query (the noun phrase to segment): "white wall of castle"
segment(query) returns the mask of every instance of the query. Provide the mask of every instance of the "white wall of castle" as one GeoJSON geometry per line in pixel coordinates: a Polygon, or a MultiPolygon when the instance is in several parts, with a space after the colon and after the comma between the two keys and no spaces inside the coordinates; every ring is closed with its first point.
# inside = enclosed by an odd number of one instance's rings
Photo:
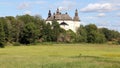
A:
{"type": "MultiPolygon", "coordinates": [[[[78,21],[64,21],[66,24],[69,24],[64,26],[64,25],[59,26],[62,28],[66,30],[67,30],[71,29],[73,32],[77,32],[76,31],[80,26],[80,22],[78,21]]],[[[52,21],[46,21],[46,23],[48,23],[52,24],[52,21]]],[[[63,22],[63,21],[57,21],[59,24],[63,22]]]]}

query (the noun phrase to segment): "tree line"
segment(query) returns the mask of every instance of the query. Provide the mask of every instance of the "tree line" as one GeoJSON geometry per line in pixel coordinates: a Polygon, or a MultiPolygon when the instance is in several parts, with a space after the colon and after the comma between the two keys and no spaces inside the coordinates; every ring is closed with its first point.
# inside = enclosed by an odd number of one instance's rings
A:
{"type": "Polygon", "coordinates": [[[4,47],[7,42],[15,44],[29,44],[41,42],[56,42],[73,43],[104,43],[110,41],[117,41],[118,44],[120,44],[120,33],[118,31],[110,30],[106,28],[99,28],[94,24],[84,25],[86,26],[80,25],[80,26],[75,34],[72,30],[69,30],[67,31],[61,28],[60,27],[59,23],[55,20],[52,21],[52,24],[48,23],[46,23],[44,19],[43,19],[39,16],[22,15],[20,17],[19,15],[15,17],[12,16],[0,17],[0,47],[4,47]]]}

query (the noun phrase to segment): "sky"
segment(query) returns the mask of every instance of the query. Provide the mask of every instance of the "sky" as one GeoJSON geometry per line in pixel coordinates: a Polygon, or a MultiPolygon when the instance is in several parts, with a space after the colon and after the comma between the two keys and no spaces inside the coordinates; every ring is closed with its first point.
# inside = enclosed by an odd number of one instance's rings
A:
{"type": "Polygon", "coordinates": [[[120,0],[0,0],[0,17],[11,16],[22,15],[26,14],[35,15],[39,15],[44,19],[46,19],[48,15],[48,12],[50,9],[53,14],[55,12],[58,7],[62,13],[64,13],[68,12],[68,14],[72,17],[74,17],[75,10],[78,9],[79,15],[81,22],[81,24],[85,25],[90,24],[96,24],[99,28],[102,27],[108,28],[114,30],[116,30],[120,32],[120,26],[119,28],[120,24],[120,0]]]}

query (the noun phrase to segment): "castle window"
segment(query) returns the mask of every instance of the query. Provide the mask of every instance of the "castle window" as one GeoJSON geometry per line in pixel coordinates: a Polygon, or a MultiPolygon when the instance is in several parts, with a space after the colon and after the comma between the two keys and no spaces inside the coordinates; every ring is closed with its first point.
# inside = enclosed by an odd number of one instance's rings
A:
{"type": "Polygon", "coordinates": [[[63,22],[61,23],[59,24],[61,25],[69,25],[67,23],[63,22]]]}

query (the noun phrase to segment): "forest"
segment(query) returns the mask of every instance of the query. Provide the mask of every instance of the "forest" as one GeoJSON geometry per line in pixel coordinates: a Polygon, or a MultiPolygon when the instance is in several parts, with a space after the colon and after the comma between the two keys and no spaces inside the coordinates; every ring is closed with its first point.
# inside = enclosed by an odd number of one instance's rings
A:
{"type": "Polygon", "coordinates": [[[18,15],[15,17],[12,16],[0,17],[0,47],[3,48],[6,46],[6,43],[10,43],[14,45],[18,45],[22,44],[26,45],[30,44],[46,42],[50,42],[67,43],[94,43],[101,44],[111,42],[113,44],[120,44],[120,34],[118,31],[107,29],[109,28],[98,28],[95,24],[81,25],[80,26],[75,34],[72,30],[69,30],[67,31],[61,28],[60,27],[57,21],[55,20],[52,21],[52,24],[46,23],[44,22],[46,21],[39,16],[23,15],[18,15]]]}

